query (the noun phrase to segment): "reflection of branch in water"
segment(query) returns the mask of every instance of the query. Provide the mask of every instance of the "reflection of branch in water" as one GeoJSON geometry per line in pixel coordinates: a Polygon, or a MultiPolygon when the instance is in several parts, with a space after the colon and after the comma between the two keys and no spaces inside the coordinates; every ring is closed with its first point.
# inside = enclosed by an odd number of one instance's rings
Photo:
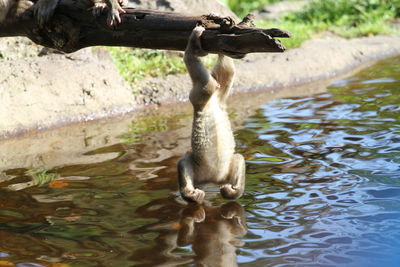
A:
{"type": "Polygon", "coordinates": [[[187,246],[191,244],[195,255],[195,263],[201,266],[237,266],[236,255],[236,247],[243,246],[243,241],[236,239],[245,235],[247,231],[244,215],[244,210],[242,206],[236,202],[230,202],[220,207],[209,207],[201,205],[191,205],[184,209],[180,221],[180,228],[177,241],[178,246],[187,246]]]}

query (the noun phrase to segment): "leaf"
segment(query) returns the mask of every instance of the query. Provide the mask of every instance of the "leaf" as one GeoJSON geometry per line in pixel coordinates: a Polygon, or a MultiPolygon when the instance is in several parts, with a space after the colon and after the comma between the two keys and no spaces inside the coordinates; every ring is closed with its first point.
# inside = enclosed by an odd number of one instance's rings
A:
{"type": "Polygon", "coordinates": [[[182,225],[180,223],[177,223],[173,224],[171,228],[174,230],[178,230],[182,228],[182,225]]]}
{"type": "Polygon", "coordinates": [[[70,265],[62,263],[52,263],[51,267],[70,267],[70,265]]]}
{"type": "Polygon", "coordinates": [[[58,180],[54,180],[49,183],[49,187],[54,188],[64,188],[69,186],[69,183],[63,182],[65,181],[58,180]]]}
{"type": "Polygon", "coordinates": [[[15,266],[15,264],[11,262],[7,261],[0,261],[0,267],[7,266],[15,266]]]}

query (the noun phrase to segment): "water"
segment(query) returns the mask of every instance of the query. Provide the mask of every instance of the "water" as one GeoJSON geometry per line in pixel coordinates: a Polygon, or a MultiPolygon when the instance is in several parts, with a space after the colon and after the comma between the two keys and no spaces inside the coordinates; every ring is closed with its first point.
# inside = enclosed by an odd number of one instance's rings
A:
{"type": "MultiPolygon", "coordinates": [[[[209,207],[187,206],[177,195],[176,172],[175,165],[178,158],[185,153],[189,145],[190,117],[186,114],[131,123],[113,136],[105,136],[92,148],[93,137],[86,135],[80,140],[88,150],[74,154],[67,148],[62,148],[58,156],[30,155],[27,146],[23,159],[0,173],[0,264],[14,264],[22,266],[193,266],[202,264],[233,266],[236,261],[239,266],[369,266],[373,267],[400,266],[400,94],[400,58],[393,58],[381,62],[349,78],[334,82],[325,93],[311,96],[272,100],[260,107],[255,114],[246,120],[235,134],[239,152],[245,156],[247,164],[247,181],[245,195],[236,202],[226,202],[216,194],[208,193],[209,207]],[[42,168],[32,168],[29,162],[43,162],[42,168]]],[[[56,149],[58,143],[54,142],[50,145],[56,149]]],[[[46,146],[46,139],[39,144],[46,146]]]]}

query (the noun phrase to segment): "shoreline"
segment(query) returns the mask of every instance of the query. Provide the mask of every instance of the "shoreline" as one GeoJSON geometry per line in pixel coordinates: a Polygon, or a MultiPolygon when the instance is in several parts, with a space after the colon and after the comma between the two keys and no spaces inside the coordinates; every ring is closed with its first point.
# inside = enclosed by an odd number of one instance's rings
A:
{"type": "MultiPolygon", "coordinates": [[[[44,101],[43,106],[23,103],[19,106],[11,101],[5,101],[0,109],[0,140],[23,136],[36,132],[90,121],[107,120],[123,116],[130,116],[137,112],[143,114],[148,110],[155,114],[160,107],[185,103],[191,86],[191,82],[187,74],[171,75],[157,78],[145,78],[134,85],[140,91],[141,95],[132,95],[130,86],[122,81],[115,69],[110,71],[111,60],[104,55],[99,60],[93,61],[87,51],[81,53],[77,61],[72,60],[67,68],[71,72],[86,72],[82,65],[88,64],[99,76],[88,73],[89,78],[100,80],[90,90],[82,89],[82,81],[71,85],[67,88],[61,88],[54,93],[58,86],[65,84],[65,80],[57,84],[50,83],[52,97],[47,100],[45,95],[48,89],[44,86],[39,97],[35,101],[41,102],[41,97],[44,101]],[[69,101],[75,101],[71,92],[74,86],[78,88],[76,96],[80,102],[83,94],[83,104],[72,105],[63,105],[56,101],[53,106],[48,106],[49,101],[56,99],[62,102],[64,97],[70,97],[69,101]],[[47,107],[47,111],[41,111],[34,122],[35,112],[39,107],[47,107]],[[98,85],[103,85],[103,95],[97,93],[98,85]],[[24,114],[28,114],[32,116],[26,119],[24,114]],[[102,81],[99,77],[106,77],[102,81]],[[76,71],[75,67],[82,68],[76,71]],[[96,94],[100,95],[96,100],[96,94]],[[89,100],[85,101],[85,95],[89,100]],[[66,96],[61,94],[67,92],[66,96]]],[[[278,54],[249,55],[244,60],[236,61],[237,70],[232,99],[238,94],[243,95],[249,93],[265,93],[291,88],[297,91],[297,87],[334,79],[351,72],[362,69],[375,61],[393,56],[400,55],[400,35],[357,38],[348,40],[336,37],[331,37],[307,41],[303,46],[278,54]]],[[[17,90],[9,100],[29,97],[24,90],[17,90]]],[[[53,68],[59,64],[66,64],[60,56],[54,64],[53,68]]]]}

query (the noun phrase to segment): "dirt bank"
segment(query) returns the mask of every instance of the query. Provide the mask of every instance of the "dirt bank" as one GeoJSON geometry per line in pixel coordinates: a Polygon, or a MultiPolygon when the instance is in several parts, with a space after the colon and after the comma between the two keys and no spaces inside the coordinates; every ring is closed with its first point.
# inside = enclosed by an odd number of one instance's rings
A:
{"type": "MultiPolygon", "coordinates": [[[[187,75],[178,75],[144,79],[132,88],[120,78],[107,52],[103,49],[95,49],[89,48],[70,55],[50,53],[22,38],[1,38],[0,43],[0,138],[9,137],[37,129],[43,129],[74,122],[85,121],[122,114],[139,109],[149,104],[161,105],[166,103],[186,101],[191,84],[187,75]],[[140,91],[140,95],[131,94],[133,90],[140,91]]],[[[371,61],[400,53],[400,36],[382,36],[347,40],[332,36],[325,36],[320,39],[307,42],[303,47],[288,51],[282,54],[252,55],[243,60],[237,62],[237,78],[235,84],[235,91],[258,90],[268,90],[294,86],[335,77],[371,61]]],[[[132,5],[176,11],[191,10],[198,14],[216,10],[222,13],[230,13],[221,6],[211,1],[156,1],[157,7],[154,1],[135,1],[132,5]],[[157,5],[162,2],[162,6],[157,5]]]]}
{"type": "Polygon", "coordinates": [[[56,124],[63,124],[71,122],[112,115],[118,113],[131,111],[135,102],[135,97],[131,92],[131,88],[119,76],[108,54],[104,54],[103,50],[86,49],[67,56],[60,54],[54,54],[37,57],[33,49],[42,50],[23,38],[1,38],[0,43],[0,50],[5,58],[0,63],[0,97],[1,101],[0,110],[0,136],[14,135],[34,129],[40,129],[50,127],[56,124]],[[23,55],[23,51],[29,51],[29,55],[23,55]],[[17,50],[16,54],[9,50],[17,50]],[[29,50],[23,49],[29,45],[29,50]]]}

